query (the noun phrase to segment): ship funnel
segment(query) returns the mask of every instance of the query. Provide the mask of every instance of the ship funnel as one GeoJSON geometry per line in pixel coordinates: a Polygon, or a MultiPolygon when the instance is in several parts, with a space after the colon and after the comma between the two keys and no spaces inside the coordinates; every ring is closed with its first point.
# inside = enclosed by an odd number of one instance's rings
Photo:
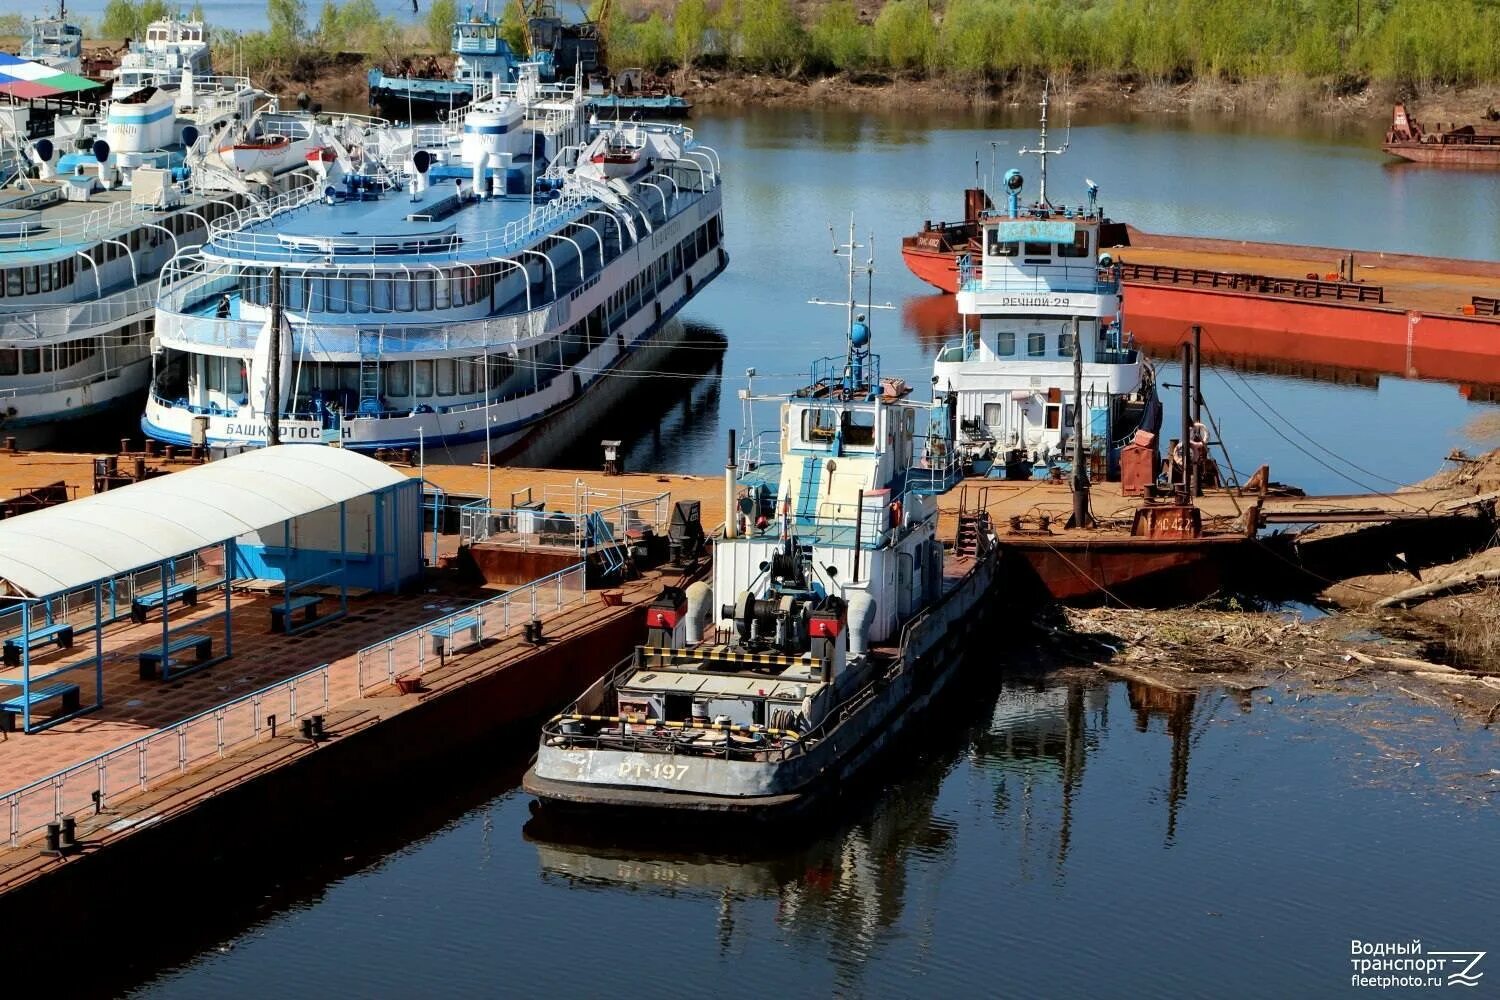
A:
{"type": "Polygon", "coordinates": [[[865,590],[846,590],[848,628],[849,632],[848,655],[851,659],[861,658],[866,654],[868,633],[875,614],[875,598],[865,590]]]}
{"type": "Polygon", "coordinates": [[[711,619],[712,589],[706,582],[698,581],[686,587],[687,606],[686,617],[686,642],[690,647],[702,641],[705,627],[711,619]]]}
{"type": "Polygon", "coordinates": [[[1019,170],[1011,169],[1005,173],[1003,180],[1008,200],[1009,215],[1016,218],[1019,214],[1019,198],[1024,185],[1024,179],[1019,170]]]}

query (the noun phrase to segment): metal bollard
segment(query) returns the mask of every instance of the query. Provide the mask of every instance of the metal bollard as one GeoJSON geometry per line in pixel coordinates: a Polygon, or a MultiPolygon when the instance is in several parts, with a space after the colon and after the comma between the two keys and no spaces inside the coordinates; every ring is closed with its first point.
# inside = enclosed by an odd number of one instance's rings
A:
{"type": "Polygon", "coordinates": [[[79,849],[80,845],[76,836],[76,820],[72,815],[62,818],[61,826],[60,849],[63,853],[71,853],[79,849]]]}
{"type": "Polygon", "coordinates": [[[60,835],[61,837],[61,827],[59,823],[53,822],[46,825],[46,841],[45,852],[55,854],[61,854],[60,835]]]}
{"type": "Polygon", "coordinates": [[[326,739],[326,732],[324,727],[325,717],[320,714],[311,716],[311,738],[316,742],[320,742],[326,739]]]}
{"type": "Polygon", "coordinates": [[[312,726],[313,724],[311,718],[305,718],[300,721],[300,728],[302,738],[310,741],[314,739],[312,726]]]}
{"type": "Polygon", "coordinates": [[[532,641],[537,644],[543,643],[543,621],[539,618],[533,618],[530,623],[532,628],[532,641]]]}

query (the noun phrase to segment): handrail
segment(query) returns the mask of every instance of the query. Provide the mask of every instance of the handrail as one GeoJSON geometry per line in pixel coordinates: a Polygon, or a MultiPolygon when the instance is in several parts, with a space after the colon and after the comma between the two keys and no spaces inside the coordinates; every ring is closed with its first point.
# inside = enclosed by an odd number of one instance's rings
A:
{"type": "Polygon", "coordinates": [[[286,691],[289,697],[289,713],[285,721],[290,722],[303,715],[328,708],[330,663],[319,666],[238,697],[3,794],[0,806],[9,816],[9,842],[12,847],[19,846],[21,839],[74,812],[75,808],[63,805],[64,789],[72,779],[95,775],[91,792],[97,792],[100,809],[108,805],[110,762],[135,755],[139,761],[137,767],[117,769],[133,778],[125,786],[145,790],[152,780],[146,753],[151,745],[174,737],[177,745],[173,773],[184,773],[192,763],[209,755],[192,758],[188,750],[188,733],[212,721],[217,729],[213,755],[222,758],[226,750],[270,731],[260,716],[259,708],[266,698],[286,691]],[[226,743],[222,722],[227,713],[247,703],[255,710],[250,736],[226,743]],[[27,824],[23,819],[23,803],[27,798],[44,793],[54,800],[51,818],[40,823],[27,824]],[[321,679],[318,701],[298,704],[297,687],[314,678],[321,679]]]}

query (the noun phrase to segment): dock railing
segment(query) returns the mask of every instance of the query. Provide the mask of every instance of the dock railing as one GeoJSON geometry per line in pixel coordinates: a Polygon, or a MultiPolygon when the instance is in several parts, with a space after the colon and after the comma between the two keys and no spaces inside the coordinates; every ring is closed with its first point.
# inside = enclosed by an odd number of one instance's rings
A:
{"type": "Polygon", "coordinates": [[[1310,278],[1298,279],[1257,274],[1140,263],[1121,263],[1122,280],[1163,284],[1186,285],[1205,288],[1259,294],[1384,304],[1384,286],[1365,283],[1310,278]]]}
{"type": "Polygon", "coordinates": [[[533,505],[494,509],[481,499],[460,507],[460,546],[491,539],[527,547],[534,545],[570,545],[583,550],[601,542],[602,529],[607,527],[610,538],[618,540],[630,529],[645,525],[660,533],[665,532],[671,512],[671,493],[622,490],[586,490],[576,493],[572,487],[544,487],[542,499],[533,505]]]}
{"type": "Polygon", "coordinates": [[[455,651],[491,639],[502,639],[520,630],[533,618],[581,604],[586,594],[585,565],[581,562],[489,600],[452,610],[426,624],[360,650],[356,659],[358,691],[361,697],[371,690],[396,684],[398,677],[421,676],[430,665],[439,665],[455,651]]]}
{"type": "Polygon", "coordinates": [[[330,703],[330,665],[325,664],[227,702],[26,785],[3,796],[3,806],[8,822],[8,843],[14,847],[66,816],[84,816],[110,807],[111,801],[144,790],[212,759],[219,759],[244,744],[271,736],[280,728],[285,730],[301,717],[327,710],[330,703]]]}

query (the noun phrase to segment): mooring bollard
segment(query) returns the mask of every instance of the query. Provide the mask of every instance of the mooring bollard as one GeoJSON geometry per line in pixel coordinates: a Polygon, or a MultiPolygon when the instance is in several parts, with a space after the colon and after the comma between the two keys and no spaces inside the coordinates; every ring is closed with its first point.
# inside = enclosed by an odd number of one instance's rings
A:
{"type": "Polygon", "coordinates": [[[63,853],[70,853],[77,850],[80,846],[76,836],[76,819],[72,816],[63,817],[61,824],[60,849],[63,853]]]}
{"type": "Polygon", "coordinates": [[[61,827],[59,823],[55,822],[51,822],[46,825],[46,829],[45,852],[55,854],[61,854],[61,846],[60,842],[61,832],[61,827]]]}

